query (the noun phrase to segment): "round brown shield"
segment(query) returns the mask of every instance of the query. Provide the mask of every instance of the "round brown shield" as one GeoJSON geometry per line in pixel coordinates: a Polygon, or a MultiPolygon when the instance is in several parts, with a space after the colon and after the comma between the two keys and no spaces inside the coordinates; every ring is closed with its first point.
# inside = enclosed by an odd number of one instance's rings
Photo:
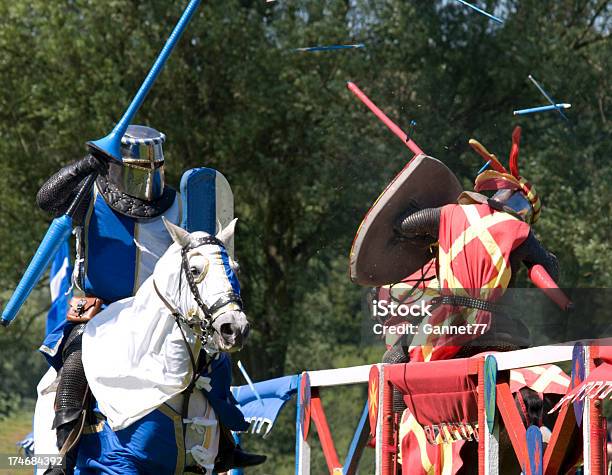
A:
{"type": "Polygon", "coordinates": [[[394,230],[397,220],[408,213],[428,208],[437,207],[456,202],[463,189],[454,174],[440,160],[424,155],[419,155],[409,162],[407,166],[392,180],[367,213],[362,222],[353,241],[350,257],[350,276],[352,281],[361,285],[376,287],[401,281],[405,277],[415,272],[432,258],[428,249],[404,239],[400,240],[394,230]]]}

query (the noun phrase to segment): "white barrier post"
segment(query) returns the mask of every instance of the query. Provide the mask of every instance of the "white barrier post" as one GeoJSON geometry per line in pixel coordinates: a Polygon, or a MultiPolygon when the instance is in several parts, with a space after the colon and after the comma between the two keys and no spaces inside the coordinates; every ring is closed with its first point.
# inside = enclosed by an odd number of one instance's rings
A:
{"type": "Polygon", "coordinates": [[[296,475],[310,475],[310,447],[307,440],[309,420],[305,421],[309,414],[305,417],[304,413],[309,410],[309,402],[310,386],[308,372],[303,372],[300,376],[298,386],[297,404],[296,413],[296,438],[295,471],[296,475]],[[307,422],[306,427],[304,422],[307,422]]]}
{"type": "MultiPolygon", "coordinates": [[[[295,471],[296,475],[310,475],[310,453],[311,449],[308,440],[311,414],[310,393],[312,391],[317,404],[312,410],[314,423],[321,425],[317,430],[320,440],[323,434],[322,444],[328,464],[327,454],[332,454],[337,460],[337,456],[330,433],[324,434],[328,429],[324,420],[324,412],[318,396],[319,389],[354,384],[367,383],[371,365],[360,366],[304,372],[300,377],[299,391],[297,400],[296,421],[296,430],[295,471]]],[[[333,473],[341,474],[344,470],[340,463],[336,461],[333,473]]]]}

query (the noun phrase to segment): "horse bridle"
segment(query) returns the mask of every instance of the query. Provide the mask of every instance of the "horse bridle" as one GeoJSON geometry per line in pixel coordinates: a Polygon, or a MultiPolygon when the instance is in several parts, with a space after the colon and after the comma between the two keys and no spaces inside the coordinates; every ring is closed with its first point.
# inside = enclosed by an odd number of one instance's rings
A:
{"type": "MultiPolygon", "coordinates": [[[[238,306],[239,310],[242,311],[243,303],[240,295],[232,291],[224,293],[211,307],[207,306],[201,297],[194,278],[190,270],[188,256],[189,251],[203,245],[216,245],[225,251],[225,245],[216,237],[208,235],[200,238],[191,238],[191,242],[181,248],[181,270],[185,277],[193,297],[197,304],[204,314],[204,324],[199,323],[202,332],[199,337],[203,345],[207,344],[212,333],[216,331],[213,325],[215,320],[223,313],[218,313],[222,308],[232,303],[238,306]]],[[[201,352],[195,357],[181,325],[181,321],[192,329],[197,323],[183,315],[176,306],[172,305],[162,294],[153,279],[153,286],[158,296],[173,316],[178,327],[189,356],[193,371],[191,380],[183,392],[183,399],[181,412],[183,420],[187,416],[188,412],[190,395],[203,368],[200,367],[201,359],[201,352]]],[[[185,427],[183,423],[184,435],[186,434],[185,427]]],[[[207,358],[205,356],[204,364],[207,358]]]]}
{"type": "Polygon", "coordinates": [[[195,301],[204,314],[206,318],[210,320],[211,325],[214,321],[214,315],[222,308],[232,303],[236,304],[241,311],[243,304],[240,295],[232,291],[223,294],[212,306],[208,307],[204,302],[201,297],[193,276],[190,271],[188,259],[188,252],[193,249],[205,245],[216,245],[225,251],[225,246],[222,241],[211,235],[193,239],[191,243],[181,249],[182,269],[195,301]]]}
{"type": "MultiPolygon", "coordinates": [[[[196,303],[204,315],[204,324],[199,323],[202,330],[201,340],[206,345],[211,334],[216,331],[213,325],[215,320],[223,313],[218,311],[228,305],[234,303],[242,312],[243,304],[242,299],[238,293],[232,291],[224,293],[218,298],[216,302],[209,306],[204,302],[197,287],[194,277],[190,271],[188,256],[188,252],[193,249],[205,245],[216,245],[225,250],[223,242],[213,236],[208,235],[200,238],[191,238],[191,242],[181,248],[181,268],[193,297],[196,303]]],[[[186,317],[161,294],[154,280],[153,284],[155,291],[177,322],[183,322],[192,329],[196,324],[193,320],[186,317]]]]}

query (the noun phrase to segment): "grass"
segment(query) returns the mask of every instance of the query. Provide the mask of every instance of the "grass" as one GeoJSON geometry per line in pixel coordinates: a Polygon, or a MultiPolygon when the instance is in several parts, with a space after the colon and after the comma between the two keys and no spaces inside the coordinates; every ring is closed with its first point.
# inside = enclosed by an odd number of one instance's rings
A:
{"type": "Polygon", "coordinates": [[[0,424],[0,453],[4,454],[16,452],[18,451],[16,443],[24,438],[29,433],[32,431],[32,423],[33,411],[29,409],[21,409],[10,417],[1,421],[0,424]]]}
{"type": "MultiPolygon", "coordinates": [[[[32,431],[32,426],[33,408],[32,404],[26,403],[16,412],[10,417],[0,421],[0,456],[4,458],[8,455],[17,455],[19,451],[16,443],[21,440],[32,431]]],[[[0,475],[7,475],[32,473],[32,469],[22,469],[17,471],[5,469],[0,469],[0,475]]],[[[2,459],[1,463],[4,465],[6,461],[2,459]]]]}

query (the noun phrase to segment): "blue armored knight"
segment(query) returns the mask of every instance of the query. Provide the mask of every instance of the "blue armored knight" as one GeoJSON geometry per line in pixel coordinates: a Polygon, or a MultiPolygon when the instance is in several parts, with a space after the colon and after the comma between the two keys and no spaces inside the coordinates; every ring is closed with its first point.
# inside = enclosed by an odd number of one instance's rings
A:
{"type": "MultiPolygon", "coordinates": [[[[206,168],[189,170],[182,176],[180,193],[165,184],[163,147],[165,135],[150,127],[131,125],[121,140],[122,162],[104,159],[91,154],[63,168],[43,184],[37,195],[37,202],[42,209],[58,217],[66,212],[82,182],[93,173],[98,174],[93,190],[80,204],[73,218],[76,240],[76,259],[72,278],[73,284],[83,295],[72,299],[67,319],[48,335],[40,350],[58,373],[53,427],[56,431],[57,447],[68,455],[64,473],[73,473],[78,453],[78,442],[87,409],[95,405],[87,384],[81,358],[82,335],[86,324],[104,306],[132,296],[152,273],[158,259],[173,242],[162,220],[181,225],[189,231],[206,231],[214,235],[217,221],[225,221],[233,215],[233,200],[227,180],[220,173],[206,168]]],[[[216,471],[264,463],[265,457],[244,452],[234,444],[229,430],[245,430],[248,426],[228,390],[231,382],[231,364],[227,354],[221,354],[201,373],[211,378],[212,387],[204,391],[223,426],[216,471]]],[[[53,468],[48,473],[62,473],[61,469],[53,468]]]]}

